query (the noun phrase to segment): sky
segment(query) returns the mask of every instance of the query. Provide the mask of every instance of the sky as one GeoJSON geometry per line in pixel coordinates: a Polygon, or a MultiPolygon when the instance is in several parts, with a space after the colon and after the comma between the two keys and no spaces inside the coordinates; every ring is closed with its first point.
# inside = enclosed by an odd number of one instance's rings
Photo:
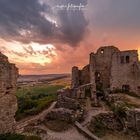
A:
{"type": "Polygon", "coordinates": [[[121,50],[140,49],[140,0],[0,0],[0,51],[8,56],[10,62],[15,63],[19,70],[20,74],[39,74],[62,73],[71,73],[71,66],[78,66],[81,68],[88,63],[89,59],[89,52],[95,52],[100,46],[113,45],[117,47],[121,50]]]}

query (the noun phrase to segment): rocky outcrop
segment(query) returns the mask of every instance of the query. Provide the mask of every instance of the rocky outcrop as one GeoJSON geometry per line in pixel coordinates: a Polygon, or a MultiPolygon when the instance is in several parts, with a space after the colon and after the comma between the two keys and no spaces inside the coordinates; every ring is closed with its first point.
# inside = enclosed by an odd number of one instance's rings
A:
{"type": "Polygon", "coordinates": [[[59,108],[65,108],[69,109],[76,110],[80,108],[80,105],[77,100],[70,98],[67,97],[63,95],[59,95],[58,98],[56,107],[57,106],[59,108]]]}
{"type": "Polygon", "coordinates": [[[17,102],[15,93],[16,91],[16,83],[18,74],[18,70],[14,64],[9,63],[8,58],[9,57],[7,57],[1,53],[0,54],[0,133],[9,133],[14,132],[15,128],[15,120],[14,118],[17,107],[17,102]]]}
{"type": "Polygon", "coordinates": [[[123,98],[123,96],[116,94],[108,94],[110,95],[106,96],[106,100],[111,103],[116,103],[114,102],[121,101],[123,98]]]}
{"type": "Polygon", "coordinates": [[[140,109],[129,109],[127,112],[127,123],[126,121],[127,125],[126,125],[128,130],[132,130],[136,132],[140,135],[140,109]]]}
{"type": "Polygon", "coordinates": [[[113,112],[109,112],[107,113],[101,113],[96,116],[93,117],[90,123],[90,128],[94,129],[93,130],[97,128],[95,127],[99,127],[99,124],[102,128],[103,127],[106,129],[113,130],[113,131],[117,130],[118,131],[123,130],[123,127],[119,120],[118,121],[113,112]]]}
{"type": "Polygon", "coordinates": [[[74,112],[72,110],[61,108],[57,109],[53,109],[50,113],[47,114],[47,119],[50,120],[60,120],[68,122],[73,122],[74,120],[74,112]]]}

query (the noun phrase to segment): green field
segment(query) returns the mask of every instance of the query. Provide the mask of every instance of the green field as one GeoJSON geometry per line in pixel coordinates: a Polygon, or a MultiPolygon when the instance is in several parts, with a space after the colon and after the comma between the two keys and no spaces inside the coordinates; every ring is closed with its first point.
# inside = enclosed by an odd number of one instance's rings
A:
{"type": "Polygon", "coordinates": [[[50,104],[57,99],[57,90],[64,88],[64,86],[62,85],[39,85],[41,86],[28,87],[24,87],[17,89],[17,94],[16,92],[18,103],[18,111],[16,113],[16,119],[19,120],[27,116],[32,115],[38,114],[40,112],[44,109],[49,107],[50,104]]]}

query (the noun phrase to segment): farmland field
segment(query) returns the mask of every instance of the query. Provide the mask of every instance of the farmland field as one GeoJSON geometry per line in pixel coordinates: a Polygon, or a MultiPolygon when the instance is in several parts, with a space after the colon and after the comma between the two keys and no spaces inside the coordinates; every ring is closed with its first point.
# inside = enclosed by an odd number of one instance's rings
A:
{"type": "Polygon", "coordinates": [[[18,102],[18,109],[16,113],[16,120],[18,120],[22,119],[27,116],[32,115],[38,114],[39,113],[43,110],[49,107],[50,104],[57,99],[57,91],[68,86],[69,84],[69,82],[66,82],[66,79],[61,78],[59,79],[50,81],[49,85],[48,83],[45,83],[39,84],[32,86],[29,85],[18,87],[16,94],[18,102]]]}

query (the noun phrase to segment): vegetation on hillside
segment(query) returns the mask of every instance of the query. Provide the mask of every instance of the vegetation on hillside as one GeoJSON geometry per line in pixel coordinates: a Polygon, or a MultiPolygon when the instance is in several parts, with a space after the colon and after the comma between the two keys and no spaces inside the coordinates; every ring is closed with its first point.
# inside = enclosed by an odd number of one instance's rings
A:
{"type": "Polygon", "coordinates": [[[16,115],[16,119],[18,120],[24,118],[25,116],[38,114],[40,112],[44,109],[48,107],[51,103],[57,99],[57,90],[64,88],[64,86],[60,85],[49,85],[51,86],[45,85],[41,85],[43,86],[26,87],[23,87],[17,90],[18,107],[18,109],[16,115]]]}

